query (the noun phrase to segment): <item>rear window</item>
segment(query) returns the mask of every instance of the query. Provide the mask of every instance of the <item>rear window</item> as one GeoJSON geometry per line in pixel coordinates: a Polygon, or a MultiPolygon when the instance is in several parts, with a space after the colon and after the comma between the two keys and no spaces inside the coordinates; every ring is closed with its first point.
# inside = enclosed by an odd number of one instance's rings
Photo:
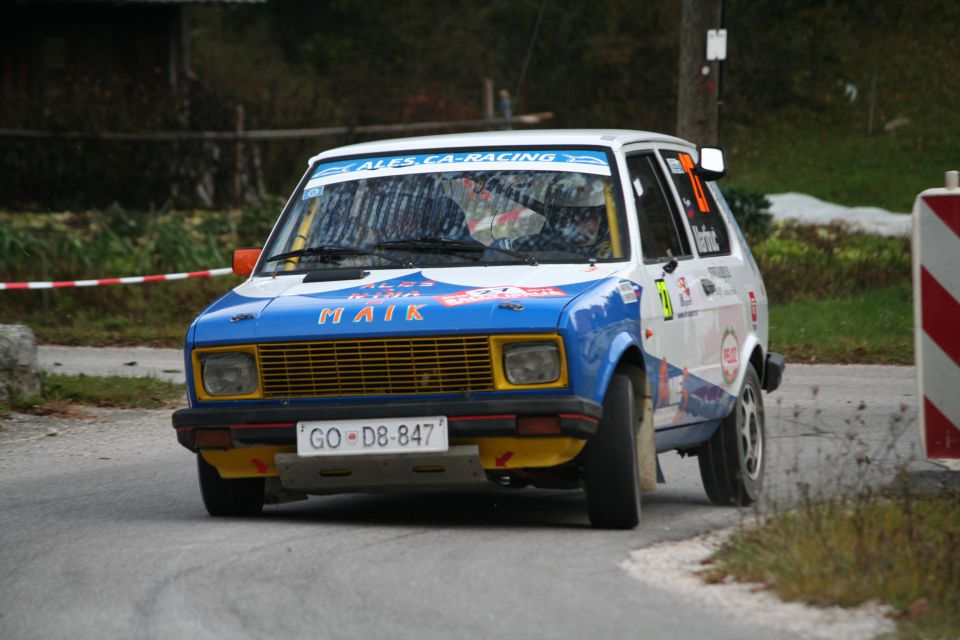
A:
{"type": "Polygon", "coordinates": [[[712,193],[694,172],[695,164],[690,154],[664,149],[661,153],[669,169],[670,176],[681,199],[685,216],[690,226],[698,253],[702,256],[724,255],[730,253],[730,244],[727,229],[712,193]]]}

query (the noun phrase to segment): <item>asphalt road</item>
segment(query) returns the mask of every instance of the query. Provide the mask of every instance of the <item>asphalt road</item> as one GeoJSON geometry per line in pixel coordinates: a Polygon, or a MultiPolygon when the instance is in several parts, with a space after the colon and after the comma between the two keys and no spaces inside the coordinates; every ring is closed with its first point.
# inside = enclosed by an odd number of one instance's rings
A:
{"type": "MultiPolygon", "coordinates": [[[[617,566],[630,551],[662,540],[681,539],[751,517],[752,512],[711,506],[702,491],[696,461],[668,453],[660,457],[668,484],[645,498],[641,526],[629,533],[589,529],[582,493],[525,489],[488,492],[336,496],[268,508],[260,519],[221,520],[207,517],[200,500],[193,457],[176,443],[167,411],[99,411],[90,416],[58,419],[16,416],[0,426],[0,638],[454,638],[506,635],[552,638],[789,638],[796,637],[673,596],[633,579],[617,566]]],[[[911,460],[915,444],[913,369],[902,367],[791,366],[783,389],[766,397],[769,435],[768,489],[772,499],[789,500],[799,481],[827,491],[839,484],[886,480],[898,462],[924,469],[926,463],[911,460]]],[[[141,358],[120,353],[127,363],[141,358]]]]}

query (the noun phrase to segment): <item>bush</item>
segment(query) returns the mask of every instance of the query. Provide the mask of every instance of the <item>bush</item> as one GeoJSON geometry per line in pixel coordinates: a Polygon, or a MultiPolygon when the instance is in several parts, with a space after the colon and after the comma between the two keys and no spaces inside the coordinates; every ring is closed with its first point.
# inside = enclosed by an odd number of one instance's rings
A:
{"type": "Polygon", "coordinates": [[[770,202],[762,193],[734,186],[722,188],[723,195],[744,235],[753,243],[768,237],[772,231],[772,222],[773,216],[769,212],[770,202]]]}
{"type": "Polygon", "coordinates": [[[765,240],[753,246],[753,252],[763,275],[769,298],[772,303],[784,303],[796,300],[814,300],[858,295],[867,290],[911,282],[910,239],[877,236],[851,230],[847,225],[837,224],[821,227],[784,223],[776,225],[772,234],[765,240]]]}

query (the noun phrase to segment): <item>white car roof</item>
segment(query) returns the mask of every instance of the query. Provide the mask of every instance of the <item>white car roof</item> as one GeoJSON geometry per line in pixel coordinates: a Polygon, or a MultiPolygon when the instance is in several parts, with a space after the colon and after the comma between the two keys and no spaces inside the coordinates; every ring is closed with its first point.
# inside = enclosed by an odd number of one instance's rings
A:
{"type": "Polygon", "coordinates": [[[541,145],[601,146],[618,149],[628,144],[643,142],[662,142],[694,146],[689,142],[672,136],[648,131],[613,129],[545,129],[541,130],[523,130],[465,133],[401,138],[350,145],[327,150],[310,158],[309,165],[320,159],[344,156],[361,155],[427,149],[541,145]]]}

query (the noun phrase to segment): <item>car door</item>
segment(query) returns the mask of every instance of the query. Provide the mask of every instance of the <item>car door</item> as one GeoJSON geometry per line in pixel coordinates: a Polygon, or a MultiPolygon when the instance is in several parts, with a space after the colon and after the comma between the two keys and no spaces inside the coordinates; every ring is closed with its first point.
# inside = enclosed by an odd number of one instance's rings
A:
{"type": "Polygon", "coordinates": [[[707,185],[694,171],[696,159],[689,149],[661,148],[659,152],[667,166],[671,181],[684,212],[683,219],[693,238],[693,249],[696,254],[693,287],[701,296],[702,330],[700,345],[704,358],[703,375],[706,380],[734,394],[743,366],[743,348],[749,332],[755,329],[757,321],[757,297],[763,292],[754,284],[756,279],[748,263],[741,243],[737,242],[717,202],[712,185],[707,185]]]}
{"type": "Polygon", "coordinates": [[[641,247],[637,260],[641,278],[648,293],[641,299],[641,317],[651,390],[653,396],[655,429],[698,421],[698,417],[687,411],[690,385],[704,374],[703,369],[706,364],[698,345],[702,321],[700,313],[704,296],[692,286],[694,258],[688,233],[682,221],[660,161],[654,151],[627,153],[627,169],[635,206],[641,247]]]}

